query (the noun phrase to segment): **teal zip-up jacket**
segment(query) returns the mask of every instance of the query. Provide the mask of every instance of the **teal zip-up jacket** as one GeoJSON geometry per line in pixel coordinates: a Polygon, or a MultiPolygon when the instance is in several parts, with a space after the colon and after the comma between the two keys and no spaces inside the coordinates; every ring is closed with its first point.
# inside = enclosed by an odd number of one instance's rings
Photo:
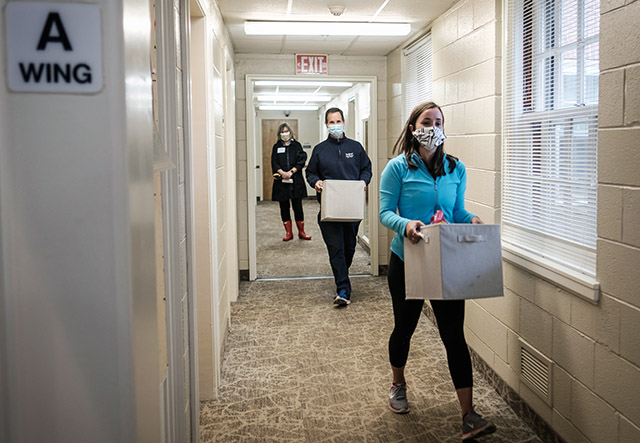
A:
{"type": "Polygon", "coordinates": [[[409,169],[405,155],[401,154],[390,160],[381,175],[380,190],[380,210],[379,214],[382,225],[396,232],[391,244],[391,250],[404,261],[404,238],[408,222],[412,220],[419,220],[426,224],[430,223],[431,216],[439,209],[443,211],[446,221],[450,223],[470,223],[474,215],[464,209],[464,199],[466,188],[466,168],[459,159],[451,172],[446,154],[443,158],[446,174],[435,179],[430,174],[421,158],[415,152],[411,158],[413,163],[419,167],[415,170],[409,169]]]}

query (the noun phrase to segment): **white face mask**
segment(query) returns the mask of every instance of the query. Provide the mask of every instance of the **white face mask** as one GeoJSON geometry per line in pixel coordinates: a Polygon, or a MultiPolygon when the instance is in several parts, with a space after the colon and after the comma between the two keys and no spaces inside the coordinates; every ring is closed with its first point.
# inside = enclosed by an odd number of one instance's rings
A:
{"type": "Polygon", "coordinates": [[[328,130],[331,135],[336,138],[340,138],[344,131],[344,125],[335,124],[333,125],[328,125],[328,130]]]}
{"type": "Polygon", "coordinates": [[[286,142],[287,140],[288,142],[291,138],[291,133],[289,132],[281,132],[280,135],[281,139],[286,142]]]}
{"type": "Polygon", "coordinates": [[[427,150],[432,151],[442,144],[447,137],[439,127],[423,127],[416,130],[412,134],[417,141],[427,150]]]}

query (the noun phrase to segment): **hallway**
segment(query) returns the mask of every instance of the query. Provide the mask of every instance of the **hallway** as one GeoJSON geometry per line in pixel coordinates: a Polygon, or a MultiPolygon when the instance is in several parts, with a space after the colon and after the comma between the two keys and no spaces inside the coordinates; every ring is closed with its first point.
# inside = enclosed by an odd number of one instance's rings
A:
{"type": "MultiPolygon", "coordinates": [[[[394,324],[386,277],[359,276],[351,277],[353,288],[352,305],[345,309],[336,309],[331,301],[335,288],[332,278],[264,280],[241,282],[239,299],[231,306],[231,326],[226,339],[218,401],[201,402],[201,442],[270,441],[332,441],[411,441],[430,442],[459,441],[459,407],[446,365],[446,356],[435,326],[424,315],[414,336],[407,371],[411,412],[403,416],[392,414],[387,407],[390,372],[387,353],[388,337],[394,324]]],[[[316,220],[318,205],[315,200],[304,200],[305,231],[312,236],[311,242],[295,238],[287,243],[281,240],[283,233],[278,204],[271,201],[260,202],[257,208],[258,268],[260,277],[331,275],[326,251],[316,220]]],[[[499,431],[485,441],[522,442],[541,441],[515,414],[480,374],[476,373],[475,403],[478,411],[496,422],[499,431]]],[[[350,275],[368,273],[368,255],[359,245],[350,275]]]]}
{"type": "MultiPolygon", "coordinates": [[[[437,159],[456,157],[464,167],[456,182],[455,205],[500,228],[504,296],[466,302],[465,332],[475,369],[475,404],[479,413],[496,423],[498,430],[485,441],[507,442],[630,443],[640,441],[640,159],[640,0],[445,0],[426,3],[413,0],[344,1],[328,4],[306,0],[38,1],[0,0],[0,61],[0,375],[0,443],[180,443],[256,441],[404,441],[437,442],[460,440],[459,407],[438,333],[426,308],[413,341],[407,372],[410,414],[397,416],[386,406],[391,380],[387,346],[393,316],[385,274],[394,233],[378,219],[388,190],[383,172],[403,146],[422,152],[417,126],[438,123],[411,115],[420,103],[437,103],[447,142],[436,147],[437,159]],[[330,301],[335,292],[328,259],[316,220],[318,202],[305,200],[305,230],[314,239],[282,241],[284,231],[272,193],[271,152],[284,122],[310,159],[320,142],[330,137],[327,115],[340,108],[343,134],[364,147],[372,163],[364,227],[353,265],[353,305],[337,310],[330,301]]],[[[396,186],[400,216],[428,221],[434,211],[396,186]]],[[[436,207],[454,193],[436,184],[443,169],[431,171],[436,207]]],[[[350,162],[356,153],[338,150],[337,160],[350,162]]]]}
{"type": "MultiPolygon", "coordinates": [[[[386,407],[390,374],[387,353],[387,342],[393,321],[386,277],[354,277],[352,283],[354,288],[352,305],[345,309],[335,309],[330,300],[334,289],[332,279],[317,279],[241,282],[241,296],[232,306],[231,327],[226,341],[219,400],[201,402],[201,442],[271,441],[275,442],[408,441],[433,442],[460,441],[459,407],[447,369],[446,357],[435,326],[423,315],[414,336],[407,371],[408,393],[411,411],[405,415],[395,415],[386,407]]],[[[482,441],[503,442],[536,442],[540,440],[515,414],[481,375],[475,372],[475,403],[477,410],[498,425],[498,431],[482,441]]]]}

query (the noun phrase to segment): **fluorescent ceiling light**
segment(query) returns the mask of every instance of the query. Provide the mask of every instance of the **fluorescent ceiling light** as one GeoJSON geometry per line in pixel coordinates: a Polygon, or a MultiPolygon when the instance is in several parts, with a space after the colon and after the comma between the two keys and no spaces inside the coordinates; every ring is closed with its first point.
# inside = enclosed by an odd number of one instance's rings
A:
{"type": "Polygon", "coordinates": [[[411,25],[407,23],[374,23],[352,22],[291,22],[287,21],[283,22],[266,22],[253,21],[244,23],[245,35],[300,35],[323,36],[404,36],[408,35],[411,29],[411,25]]]}
{"type": "Polygon", "coordinates": [[[307,87],[305,86],[314,87],[322,86],[329,87],[350,87],[354,84],[350,82],[328,81],[299,81],[293,80],[289,81],[277,80],[261,80],[253,82],[255,86],[294,86],[307,87]]]}
{"type": "Polygon", "coordinates": [[[259,95],[255,96],[258,101],[290,101],[301,102],[310,101],[327,102],[331,100],[331,96],[325,95],[301,95],[283,94],[278,95],[259,95]]]}
{"type": "Polygon", "coordinates": [[[295,105],[297,104],[288,105],[260,105],[258,110],[276,110],[291,111],[295,110],[306,111],[313,111],[318,110],[318,106],[310,105],[295,105]]]}

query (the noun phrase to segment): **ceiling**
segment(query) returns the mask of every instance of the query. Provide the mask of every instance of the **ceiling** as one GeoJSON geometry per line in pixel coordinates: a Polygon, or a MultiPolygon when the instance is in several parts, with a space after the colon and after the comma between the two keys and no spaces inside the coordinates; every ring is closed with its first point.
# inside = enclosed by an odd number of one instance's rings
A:
{"type": "Polygon", "coordinates": [[[270,0],[218,0],[217,2],[231,39],[236,53],[271,54],[328,54],[350,56],[384,56],[418,34],[427,25],[448,9],[457,0],[270,0]],[[402,23],[411,23],[411,31],[408,36],[394,37],[346,36],[335,37],[327,36],[246,36],[243,25],[248,20],[283,21],[328,21],[402,23]],[[338,17],[331,15],[328,6],[345,6],[344,13],[338,17]]]}
{"type": "Polygon", "coordinates": [[[256,108],[275,105],[284,107],[271,110],[299,110],[295,106],[309,106],[309,111],[314,111],[321,107],[334,98],[355,85],[354,83],[333,81],[326,79],[327,81],[302,79],[301,80],[273,81],[258,81],[254,82],[253,91],[253,103],[256,108]]]}

